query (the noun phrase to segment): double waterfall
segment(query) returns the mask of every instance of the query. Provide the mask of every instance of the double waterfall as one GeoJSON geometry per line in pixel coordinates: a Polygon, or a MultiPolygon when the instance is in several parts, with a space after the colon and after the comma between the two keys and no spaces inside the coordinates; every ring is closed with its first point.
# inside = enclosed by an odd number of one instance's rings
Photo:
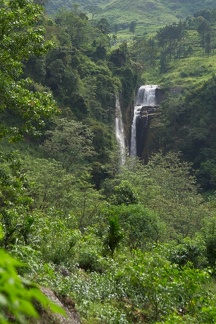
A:
{"type": "Polygon", "coordinates": [[[130,156],[137,156],[139,155],[137,151],[138,149],[138,133],[137,129],[138,123],[141,118],[145,118],[145,122],[144,127],[148,125],[148,121],[149,115],[153,113],[155,110],[157,105],[156,104],[156,89],[159,87],[156,85],[144,85],[139,88],[137,95],[136,101],[136,105],[134,107],[134,112],[132,124],[131,129],[131,139],[130,152],[130,156]]]}
{"type": "MultiPolygon", "coordinates": [[[[130,155],[131,156],[137,156],[143,158],[144,160],[148,157],[147,140],[151,116],[155,114],[156,109],[158,105],[161,100],[161,96],[158,85],[144,85],[139,88],[136,99],[136,103],[134,107],[133,121],[131,127],[130,155]]],[[[116,112],[115,123],[115,131],[116,139],[118,146],[120,159],[119,157],[120,165],[124,165],[126,157],[125,135],[120,104],[118,96],[116,98],[116,107],[115,114],[116,112]]]]}

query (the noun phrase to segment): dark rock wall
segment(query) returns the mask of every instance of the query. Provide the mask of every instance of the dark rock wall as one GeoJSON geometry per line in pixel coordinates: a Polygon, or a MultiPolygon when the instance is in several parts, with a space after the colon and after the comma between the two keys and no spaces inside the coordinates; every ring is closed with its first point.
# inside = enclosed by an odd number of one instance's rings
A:
{"type": "MultiPolygon", "coordinates": [[[[156,107],[143,107],[139,118],[137,118],[137,123],[136,127],[137,133],[136,137],[137,145],[137,156],[141,158],[146,164],[150,156],[156,147],[156,141],[158,125],[158,119],[160,119],[159,107],[162,101],[164,96],[163,91],[159,86],[156,90],[156,107]]],[[[133,109],[130,109],[130,113],[131,123],[133,118],[133,109]]],[[[131,132],[127,133],[128,138],[130,138],[131,132]]]]}

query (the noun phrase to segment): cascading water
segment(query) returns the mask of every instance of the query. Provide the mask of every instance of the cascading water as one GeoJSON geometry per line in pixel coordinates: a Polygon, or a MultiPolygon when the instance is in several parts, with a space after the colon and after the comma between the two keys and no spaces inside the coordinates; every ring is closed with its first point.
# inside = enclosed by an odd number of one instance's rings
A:
{"type": "Polygon", "coordinates": [[[146,124],[148,124],[148,115],[149,109],[151,109],[156,106],[156,89],[159,87],[156,85],[144,85],[139,88],[137,95],[136,104],[134,108],[134,112],[132,124],[131,129],[131,141],[130,152],[130,156],[137,156],[137,126],[138,118],[141,117],[141,112],[145,109],[146,124]]]}
{"type": "Polygon", "coordinates": [[[136,138],[137,137],[136,130],[137,119],[140,114],[140,113],[142,106],[135,106],[134,109],[134,113],[132,125],[131,130],[131,143],[130,152],[130,156],[135,156],[137,155],[137,151],[136,138]]]}
{"type": "Polygon", "coordinates": [[[122,117],[121,109],[120,105],[119,100],[120,99],[116,98],[116,108],[115,127],[115,133],[117,141],[119,147],[120,155],[120,163],[122,166],[125,162],[126,154],[125,142],[124,127],[122,117]]]}

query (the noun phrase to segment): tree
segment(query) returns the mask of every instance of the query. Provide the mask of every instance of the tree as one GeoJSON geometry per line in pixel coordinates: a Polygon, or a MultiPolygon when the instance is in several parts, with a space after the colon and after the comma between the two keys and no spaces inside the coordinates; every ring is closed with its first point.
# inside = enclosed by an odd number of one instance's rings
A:
{"type": "Polygon", "coordinates": [[[57,111],[57,109],[50,93],[46,92],[40,92],[32,90],[32,81],[29,79],[21,79],[23,68],[23,62],[33,55],[40,55],[46,52],[50,47],[50,43],[46,43],[44,39],[44,30],[39,23],[42,12],[40,7],[27,0],[11,1],[2,0],[0,10],[0,101],[0,111],[1,119],[0,138],[11,132],[12,136],[22,135],[29,132],[34,132],[37,126],[43,126],[45,119],[57,111]]]}
{"type": "Polygon", "coordinates": [[[114,215],[116,216],[109,217],[108,221],[109,223],[108,232],[105,239],[105,245],[107,245],[110,250],[112,258],[114,254],[114,252],[123,238],[123,232],[122,232],[118,217],[118,216],[114,215]]]}
{"type": "Polygon", "coordinates": [[[209,266],[212,267],[215,276],[216,255],[216,218],[214,217],[211,218],[206,218],[204,224],[202,231],[203,236],[206,248],[206,255],[208,262],[209,266]]]}
{"type": "Polygon", "coordinates": [[[99,22],[98,22],[96,26],[103,32],[101,33],[108,34],[111,32],[111,27],[108,21],[106,20],[108,19],[102,18],[101,18],[99,22]]]}
{"type": "Polygon", "coordinates": [[[34,222],[30,232],[33,242],[41,230],[40,228],[42,223],[47,221],[51,224],[56,219],[69,229],[79,228],[82,232],[88,226],[95,224],[98,219],[98,213],[103,202],[101,194],[96,190],[90,182],[90,174],[85,170],[72,170],[68,172],[64,169],[60,163],[53,160],[41,159],[34,159],[34,161],[26,157],[23,164],[27,170],[27,175],[31,185],[28,189],[29,194],[33,199],[31,206],[31,215],[33,216],[34,222]]]}
{"type": "Polygon", "coordinates": [[[124,273],[124,280],[126,280],[128,286],[133,286],[136,290],[139,310],[145,314],[145,321],[156,323],[181,323],[185,321],[188,323],[197,323],[197,318],[199,323],[211,323],[215,317],[216,308],[215,305],[215,298],[211,291],[205,289],[211,283],[208,271],[195,269],[188,264],[180,269],[176,264],[171,264],[157,249],[147,253],[142,253],[139,251],[134,251],[133,259],[127,262],[127,267],[124,273]],[[175,314],[177,319],[182,318],[178,321],[166,322],[166,318],[175,314]],[[193,321],[187,322],[187,314],[193,321]]]}
{"type": "Polygon", "coordinates": [[[190,236],[199,229],[201,225],[201,221],[206,213],[202,196],[199,194],[195,176],[192,173],[190,164],[181,160],[178,154],[171,152],[164,155],[164,156],[159,153],[152,156],[146,168],[149,176],[153,181],[150,186],[153,185],[157,191],[154,202],[152,202],[160,213],[162,219],[167,221],[169,225],[171,225],[176,233],[183,235],[183,237],[190,236]]]}
{"type": "Polygon", "coordinates": [[[210,22],[211,20],[211,11],[209,10],[203,9],[205,10],[201,10],[199,11],[194,13],[193,15],[195,18],[199,17],[203,17],[205,19],[210,22]]]}
{"type": "MultiPolygon", "coordinates": [[[[200,35],[201,39],[201,46],[204,47],[205,47],[205,41],[206,35],[210,33],[210,23],[204,18],[200,16],[196,18],[197,26],[197,30],[200,35]]],[[[208,43],[208,38],[207,40],[207,45],[208,43]]]]}
{"type": "Polygon", "coordinates": [[[93,136],[91,132],[87,127],[80,122],[72,121],[74,120],[69,121],[66,119],[62,118],[57,120],[56,121],[56,127],[52,130],[46,132],[47,138],[44,143],[43,147],[45,155],[54,158],[62,163],[63,167],[68,171],[72,171],[76,174],[76,171],[81,174],[82,172],[89,163],[94,154],[92,139],[93,136]]]}
{"type": "Polygon", "coordinates": [[[166,223],[167,230],[166,234],[173,238],[180,236],[186,237],[192,235],[201,228],[201,221],[207,213],[203,199],[198,192],[198,188],[196,184],[196,178],[190,173],[192,172],[189,164],[181,161],[180,157],[175,153],[171,152],[166,154],[158,153],[151,157],[147,165],[143,165],[133,159],[128,161],[122,169],[118,177],[122,180],[126,179],[132,188],[136,188],[137,199],[139,203],[156,213],[162,221],[166,223]]]}
{"type": "Polygon", "coordinates": [[[129,26],[129,31],[134,34],[135,32],[136,27],[137,23],[136,21],[131,21],[130,25],[129,26]]]}
{"type": "Polygon", "coordinates": [[[209,55],[211,51],[211,34],[212,33],[208,32],[205,37],[205,53],[209,55]]]}
{"type": "Polygon", "coordinates": [[[114,191],[110,198],[108,199],[115,205],[120,205],[124,204],[127,205],[134,204],[138,203],[137,195],[134,188],[126,181],[122,181],[119,185],[114,187],[114,191]]]}
{"type": "Polygon", "coordinates": [[[28,244],[28,238],[31,231],[31,228],[34,221],[30,214],[29,210],[31,205],[32,201],[28,194],[28,182],[26,176],[22,170],[20,161],[17,154],[1,154],[0,159],[1,164],[0,173],[0,223],[1,221],[4,237],[3,235],[2,241],[4,248],[8,248],[12,245],[19,241],[28,244]]]}
{"type": "MultiPolygon", "coordinates": [[[[21,78],[23,70],[23,62],[33,55],[39,55],[45,53],[49,46],[45,41],[43,36],[44,32],[39,23],[41,16],[41,8],[31,1],[25,0],[12,1],[2,0],[0,2],[0,115],[1,119],[0,132],[0,139],[8,134],[16,138],[20,135],[35,131],[36,127],[43,125],[45,119],[58,110],[57,109],[50,93],[42,93],[31,89],[33,84],[29,79],[24,80],[21,78]]],[[[0,220],[3,226],[3,237],[1,236],[5,247],[15,243],[22,238],[27,245],[28,235],[33,221],[27,212],[31,202],[26,191],[27,184],[21,170],[19,161],[11,155],[1,155],[0,186],[0,220]]],[[[20,277],[17,272],[16,267],[21,266],[20,262],[15,260],[2,250],[0,252],[0,266],[1,270],[0,279],[0,303],[1,307],[0,316],[1,323],[9,323],[9,317],[19,323],[25,323],[25,317],[38,317],[38,314],[33,304],[34,300],[51,309],[60,312],[57,306],[53,307],[46,297],[41,293],[39,289],[20,277]]]]}
{"type": "Polygon", "coordinates": [[[174,24],[166,26],[162,28],[157,32],[157,36],[158,44],[161,48],[161,53],[163,53],[164,61],[165,59],[166,62],[167,58],[171,61],[171,60],[175,55],[178,42],[182,39],[183,35],[183,31],[184,31],[182,22],[180,20],[179,24],[174,24]]]}
{"type": "Polygon", "coordinates": [[[133,45],[131,49],[132,57],[134,59],[140,63],[140,64],[144,64],[146,62],[152,66],[155,64],[155,61],[158,55],[158,48],[156,40],[153,38],[151,38],[147,40],[145,36],[143,36],[136,39],[135,40],[133,45]]]}
{"type": "Polygon", "coordinates": [[[215,144],[216,136],[215,138],[216,122],[215,109],[216,97],[215,93],[216,83],[216,77],[214,76],[207,81],[201,84],[194,89],[189,91],[186,96],[182,96],[180,100],[169,100],[164,110],[166,121],[164,125],[165,143],[165,147],[167,148],[181,151],[184,159],[193,163],[193,167],[196,171],[196,176],[200,185],[201,185],[204,190],[213,189],[216,185],[216,170],[215,165],[216,157],[215,144]],[[170,140],[172,137],[172,144],[170,140]]]}
{"type": "Polygon", "coordinates": [[[141,204],[121,204],[123,205],[115,206],[111,205],[103,211],[104,215],[108,217],[109,226],[110,226],[110,219],[112,222],[112,227],[108,227],[117,231],[113,233],[118,233],[117,229],[121,231],[124,235],[123,240],[126,246],[128,246],[131,250],[135,249],[146,250],[151,243],[154,243],[164,238],[165,237],[164,224],[159,218],[157,214],[151,210],[142,206],[141,204]]]}
{"type": "Polygon", "coordinates": [[[90,40],[91,40],[93,27],[91,25],[88,21],[88,17],[85,14],[78,11],[66,11],[64,10],[59,12],[55,20],[56,23],[60,26],[64,28],[66,28],[67,34],[69,35],[72,45],[78,49],[82,49],[89,46],[90,40]]]}

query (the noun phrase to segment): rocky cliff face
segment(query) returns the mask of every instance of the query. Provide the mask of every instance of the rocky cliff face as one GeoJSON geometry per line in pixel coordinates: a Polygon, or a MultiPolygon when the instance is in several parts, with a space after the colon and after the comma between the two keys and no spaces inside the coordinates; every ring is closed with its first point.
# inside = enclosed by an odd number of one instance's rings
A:
{"type": "Polygon", "coordinates": [[[71,298],[65,297],[58,298],[55,294],[50,288],[42,287],[40,288],[44,295],[45,295],[54,303],[62,308],[65,312],[65,316],[64,316],[60,314],[51,312],[51,311],[40,308],[40,306],[37,306],[39,314],[40,314],[40,318],[36,320],[32,319],[31,322],[33,324],[51,324],[49,323],[56,324],[81,324],[80,319],[78,314],[75,308],[75,305],[71,298]]]}
{"type": "Polygon", "coordinates": [[[157,135],[158,133],[157,131],[160,124],[160,105],[162,101],[164,96],[163,91],[159,86],[155,92],[155,106],[143,106],[140,112],[140,116],[137,118],[137,122],[136,126],[137,130],[137,139],[136,137],[137,145],[137,156],[141,158],[146,164],[150,156],[154,150],[158,149],[157,145],[158,141],[157,135]]]}

